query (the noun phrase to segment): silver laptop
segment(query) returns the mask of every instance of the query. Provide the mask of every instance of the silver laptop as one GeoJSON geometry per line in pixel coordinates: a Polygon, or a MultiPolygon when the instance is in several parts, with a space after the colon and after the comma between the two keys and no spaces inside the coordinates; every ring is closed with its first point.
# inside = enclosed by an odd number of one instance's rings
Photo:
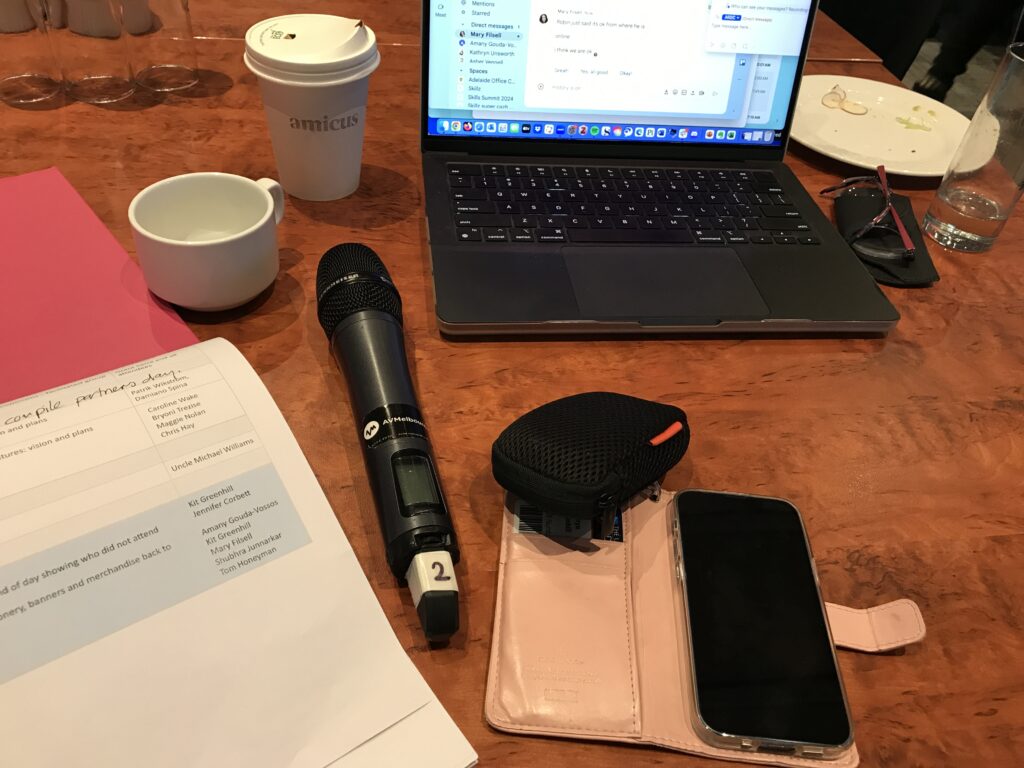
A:
{"type": "Polygon", "coordinates": [[[421,137],[427,218],[437,313],[442,331],[449,335],[656,333],[677,334],[885,334],[900,318],[845,242],[783,162],[816,3],[809,0],[774,3],[708,0],[430,0],[424,3],[421,137]]]}

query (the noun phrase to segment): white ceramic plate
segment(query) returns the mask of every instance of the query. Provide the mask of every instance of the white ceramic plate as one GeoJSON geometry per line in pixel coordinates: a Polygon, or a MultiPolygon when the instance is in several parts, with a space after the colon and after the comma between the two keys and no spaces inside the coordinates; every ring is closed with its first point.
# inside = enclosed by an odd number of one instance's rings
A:
{"type": "Polygon", "coordinates": [[[947,106],[903,87],[860,78],[835,75],[807,75],[802,80],[791,135],[794,140],[824,155],[866,169],[872,169],[883,163],[889,173],[923,177],[943,176],[969,124],[969,119],[947,106]],[[853,114],[841,108],[828,108],[821,100],[836,85],[845,90],[847,101],[862,105],[867,111],[863,114],[853,114]]]}

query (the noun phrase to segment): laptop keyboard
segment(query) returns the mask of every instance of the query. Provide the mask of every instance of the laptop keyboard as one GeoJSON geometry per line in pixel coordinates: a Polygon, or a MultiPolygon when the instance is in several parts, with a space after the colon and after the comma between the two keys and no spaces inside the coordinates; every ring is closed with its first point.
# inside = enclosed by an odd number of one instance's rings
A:
{"type": "Polygon", "coordinates": [[[700,245],[751,244],[770,246],[780,244],[816,245],[820,242],[770,171],[552,165],[509,165],[450,163],[447,167],[451,209],[459,241],[478,243],[664,243],[700,245]]]}

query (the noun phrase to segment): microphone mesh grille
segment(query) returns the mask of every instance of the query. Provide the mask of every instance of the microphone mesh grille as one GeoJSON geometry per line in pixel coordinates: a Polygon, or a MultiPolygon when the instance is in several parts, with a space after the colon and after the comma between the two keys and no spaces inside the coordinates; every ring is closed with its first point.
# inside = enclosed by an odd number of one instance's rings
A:
{"type": "Polygon", "coordinates": [[[340,278],[352,274],[379,276],[390,282],[390,275],[381,260],[373,250],[364,244],[347,243],[333,246],[324,254],[318,265],[316,283],[318,318],[326,334],[330,338],[338,324],[352,313],[369,309],[381,311],[389,314],[402,324],[402,309],[400,296],[392,285],[370,279],[334,284],[340,278]]]}

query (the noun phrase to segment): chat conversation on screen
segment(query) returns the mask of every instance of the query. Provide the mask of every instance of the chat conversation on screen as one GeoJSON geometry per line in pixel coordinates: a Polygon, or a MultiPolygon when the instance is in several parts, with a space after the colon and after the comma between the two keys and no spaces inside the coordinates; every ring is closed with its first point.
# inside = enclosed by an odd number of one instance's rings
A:
{"type": "Polygon", "coordinates": [[[809,0],[760,0],[711,0],[707,24],[706,51],[789,56],[799,56],[806,21],[810,6],[809,0]]]}
{"type": "Polygon", "coordinates": [[[707,0],[681,0],[671,3],[655,0],[635,0],[629,3],[604,0],[531,0],[524,101],[528,108],[589,111],[612,110],[635,112],[684,112],[722,115],[728,106],[736,58],[734,54],[708,52],[704,39],[708,24],[707,0]]]}

